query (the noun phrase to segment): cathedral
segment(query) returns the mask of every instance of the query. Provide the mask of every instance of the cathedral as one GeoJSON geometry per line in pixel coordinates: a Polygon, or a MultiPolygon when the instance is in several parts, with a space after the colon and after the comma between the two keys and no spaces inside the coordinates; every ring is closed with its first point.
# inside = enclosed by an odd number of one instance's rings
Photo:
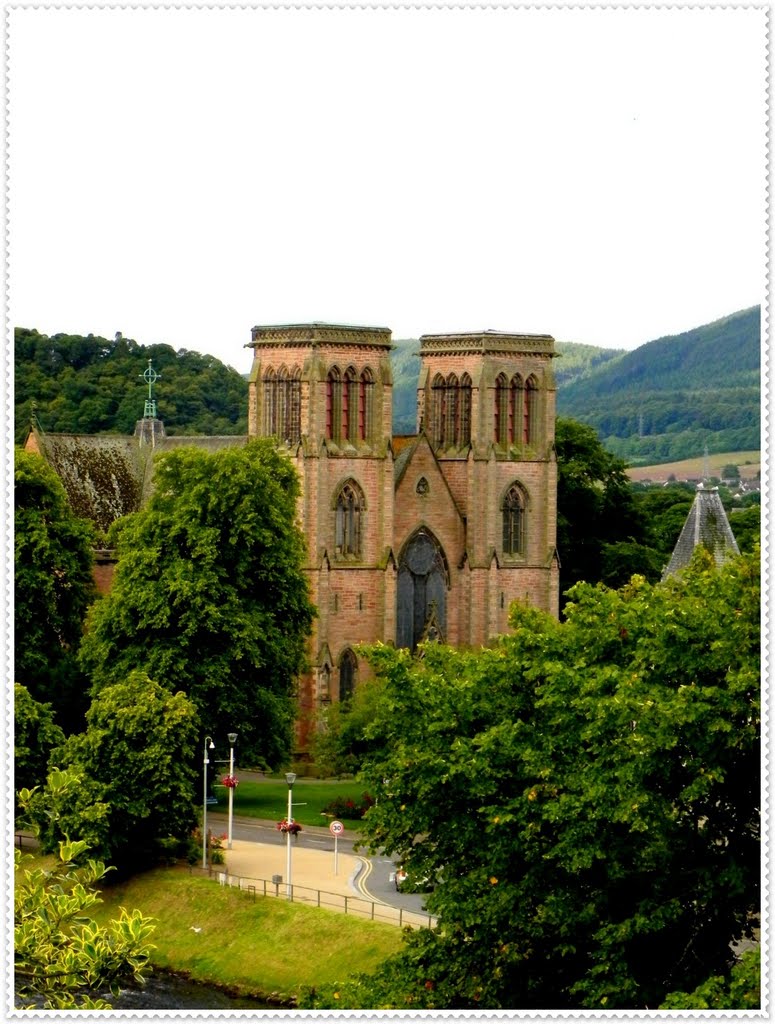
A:
{"type": "MultiPolygon", "coordinates": [[[[385,328],[312,323],[252,328],[253,360],[249,383],[249,436],[273,436],[295,464],[302,485],[298,520],[307,540],[307,575],[318,614],[310,644],[310,671],[299,683],[298,749],[304,749],[314,711],[330,701],[346,699],[367,669],[357,655],[356,645],[378,641],[412,649],[425,639],[438,639],[455,646],[481,645],[508,628],[509,604],[518,599],[558,616],[559,562],[556,547],[557,468],[554,447],[555,397],[552,336],[494,332],[425,335],[419,340],[421,365],[417,391],[417,433],[408,437],[392,435],[391,332],[385,328]]],[[[216,448],[244,442],[245,438],[167,437],[151,400],[132,439],[31,433],[28,447],[38,450],[60,473],[74,508],[102,526],[141,505],[148,492],[153,456],[182,445],[216,448]]],[[[108,587],[111,552],[97,552],[97,574],[108,587]]]]}

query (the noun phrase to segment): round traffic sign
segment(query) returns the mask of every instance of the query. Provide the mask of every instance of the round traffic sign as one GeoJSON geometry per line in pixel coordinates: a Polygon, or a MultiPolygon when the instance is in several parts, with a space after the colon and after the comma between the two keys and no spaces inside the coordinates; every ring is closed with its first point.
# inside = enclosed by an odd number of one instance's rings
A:
{"type": "Polygon", "coordinates": [[[329,829],[334,836],[340,836],[344,831],[344,826],[342,822],[337,820],[330,821],[329,829]]]}

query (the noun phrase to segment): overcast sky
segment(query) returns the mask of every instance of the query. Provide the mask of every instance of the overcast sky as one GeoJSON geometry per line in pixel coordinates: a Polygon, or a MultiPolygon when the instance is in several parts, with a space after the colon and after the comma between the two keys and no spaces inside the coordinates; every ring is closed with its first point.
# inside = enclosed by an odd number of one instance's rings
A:
{"type": "Polygon", "coordinates": [[[629,349],[765,300],[766,11],[762,8],[259,10],[22,9],[9,11],[10,322],[42,331],[125,336],[210,353],[246,373],[251,326],[313,320],[386,326],[399,338],[443,331],[491,329],[553,334],[557,339],[629,349]]]}

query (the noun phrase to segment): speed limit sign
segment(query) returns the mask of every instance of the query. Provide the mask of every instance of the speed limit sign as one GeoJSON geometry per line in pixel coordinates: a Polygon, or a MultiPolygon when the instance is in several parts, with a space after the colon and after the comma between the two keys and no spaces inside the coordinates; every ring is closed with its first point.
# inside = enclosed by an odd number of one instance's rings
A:
{"type": "Polygon", "coordinates": [[[344,827],[342,821],[334,820],[330,822],[329,828],[331,832],[335,836],[340,836],[344,831],[344,827]]]}

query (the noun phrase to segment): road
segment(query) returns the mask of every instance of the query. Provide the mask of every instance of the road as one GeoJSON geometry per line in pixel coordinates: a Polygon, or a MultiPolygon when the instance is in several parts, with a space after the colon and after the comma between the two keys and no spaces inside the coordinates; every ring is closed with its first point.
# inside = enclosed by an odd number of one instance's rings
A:
{"type": "MultiPolygon", "coordinates": [[[[357,839],[354,833],[346,833],[338,838],[338,851],[343,854],[354,854],[366,861],[366,867],[357,878],[356,887],[366,899],[416,913],[424,912],[424,898],[422,894],[396,892],[394,880],[395,864],[390,858],[378,855],[372,857],[354,849],[357,839]]],[[[233,820],[232,835],[235,840],[273,844],[285,846],[286,836],[278,830],[273,822],[236,816],[233,820]]],[[[306,826],[294,843],[309,849],[317,849],[323,852],[334,852],[334,837],[326,829],[306,826]]],[[[221,812],[210,811],[207,818],[216,832],[225,832],[227,828],[227,815],[221,812]]]]}

